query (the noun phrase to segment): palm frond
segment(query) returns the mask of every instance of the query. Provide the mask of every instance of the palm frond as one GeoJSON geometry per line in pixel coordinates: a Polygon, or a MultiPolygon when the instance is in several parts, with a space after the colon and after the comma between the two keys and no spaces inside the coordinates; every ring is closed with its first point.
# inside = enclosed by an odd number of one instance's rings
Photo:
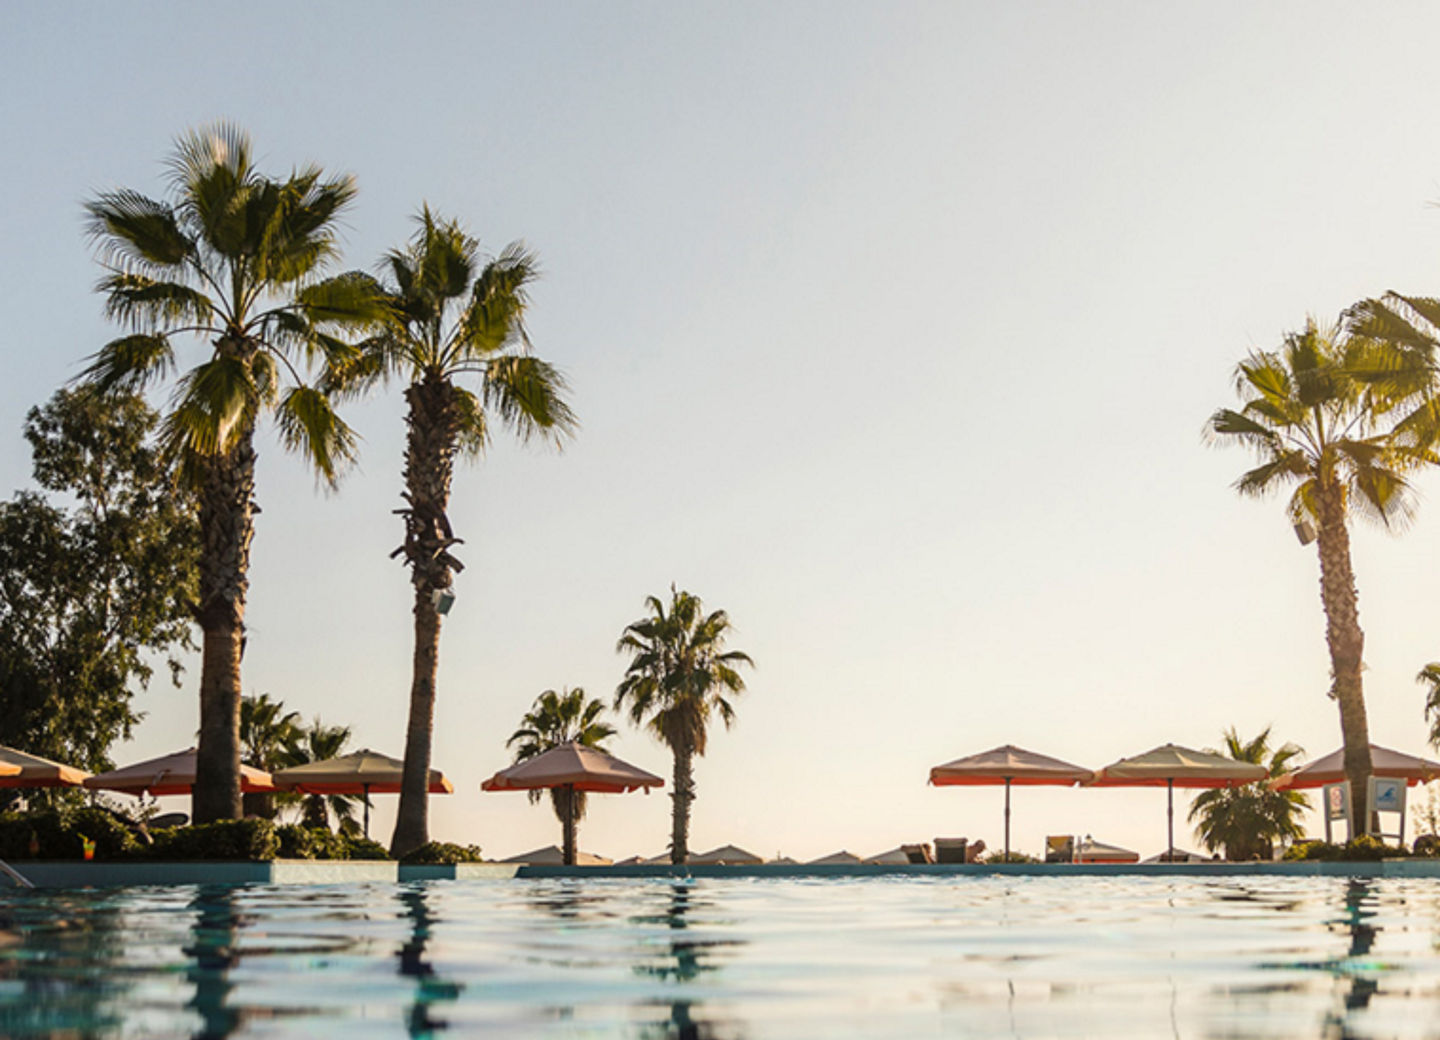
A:
{"type": "Polygon", "coordinates": [[[174,352],[168,338],[162,335],[137,333],[112,340],[91,357],[90,363],[81,373],[81,378],[92,383],[103,392],[118,390],[125,392],[140,392],[155,381],[169,374],[174,369],[174,352]]]}
{"type": "Polygon", "coordinates": [[[526,355],[503,355],[487,361],[483,390],[484,404],[525,441],[540,435],[559,447],[576,429],[577,421],[564,396],[568,386],[560,372],[547,362],[526,355]]]}
{"type": "Polygon", "coordinates": [[[334,411],[327,397],[316,388],[301,385],[291,388],[282,398],[276,409],[276,416],[281,439],[287,448],[301,452],[310,462],[321,480],[332,489],[337,486],[342,470],[358,458],[358,436],[334,411]]]}
{"type": "Polygon", "coordinates": [[[129,325],[137,330],[150,332],[166,326],[187,322],[200,327],[208,326],[213,313],[212,301],[205,294],[178,282],[159,280],[143,274],[118,272],[102,280],[96,288],[106,296],[105,313],[107,318],[129,325]]]}
{"type": "Polygon", "coordinates": [[[249,367],[239,358],[221,355],[201,364],[184,376],[178,385],[170,413],[162,423],[162,438],[171,451],[208,456],[221,454],[231,449],[238,437],[252,429],[260,397],[249,367]]]}
{"type": "Polygon", "coordinates": [[[103,194],[84,206],[88,215],[87,229],[104,263],[125,270],[152,273],[171,272],[191,258],[195,245],[193,239],[183,231],[171,206],[130,190],[123,190],[103,194]]]}

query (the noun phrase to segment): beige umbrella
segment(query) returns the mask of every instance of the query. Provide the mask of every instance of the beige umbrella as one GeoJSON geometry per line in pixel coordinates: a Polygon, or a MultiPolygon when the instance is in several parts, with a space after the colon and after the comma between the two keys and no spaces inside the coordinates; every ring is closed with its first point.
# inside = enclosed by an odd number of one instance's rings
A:
{"type": "Polygon", "coordinates": [[[1080,863],[1134,863],[1139,861],[1139,855],[1131,850],[1090,839],[1079,842],[1075,862],[1080,863]]]}
{"type": "MultiPolygon", "coordinates": [[[[543,848],[503,859],[501,863],[514,863],[528,865],[564,865],[563,851],[558,847],[552,844],[543,848]]],[[[610,859],[582,851],[577,853],[575,865],[592,866],[607,866],[613,864],[610,859]]]]}
{"type": "Polygon", "coordinates": [[[79,786],[90,774],[82,770],[0,745],[0,788],[35,788],[69,786],[79,786]]]}
{"type": "MultiPolygon", "coordinates": [[[[1377,777],[1406,780],[1408,787],[1440,777],[1440,762],[1430,760],[1371,744],[1372,774],[1377,777]]],[[[1275,779],[1270,786],[1276,790],[1317,787],[1346,780],[1343,759],[1344,749],[1341,748],[1298,769],[1275,779]]]]}
{"type": "MultiPolygon", "coordinates": [[[[155,797],[190,793],[195,781],[197,752],[194,747],[185,750],[86,778],[82,785],[89,789],[115,790],[136,795],[147,793],[155,797]]],[[[269,773],[241,764],[241,790],[245,793],[274,791],[275,786],[269,773]]]]}
{"type": "MultiPolygon", "coordinates": [[[[573,742],[566,742],[498,772],[481,784],[483,791],[508,791],[565,788],[571,791],[618,793],[663,786],[662,779],[598,749],[573,742]]],[[[573,826],[566,829],[565,859],[574,864],[573,826]]]]}
{"type": "Polygon", "coordinates": [[[729,865],[757,865],[763,863],[762,857],[732,844],[722,846],[704,853],[691,856],[687,863],[694,864],[729,865]]]}
{"type": "MultiPolygon", "coordinates": [[[[403,761],[369,749],[362,750],[318,762],[313,762],[276,771],[272,775],[278,789],[318,795],[335,794],[362,795],[364,800],[364,834],[368,838],[370,793],[400,793],[403,774],[403,761]]],[[[439,770],[429,771],[427,791],[431,793],[453,793],[453,786],[439,770]]]]}
{"type": "Polygon", "coordinates": [[[1213,753],[1195,750],[1172,744],[1167,744],[1134,757],[1123,758],[1099,770],[1090,784],[1094,786],[1165,786],[1167,790],[1167,852],[1174,849],[1173,832],[1173,791],[1176,785],[1187,788],[1215,788],[1239,786],[1265,779],[1269,772],[1264,766],[1242,762],[1213,753]]]}
{"type": "Polygon", "coordinates": [[[931,768],[929,782],[936,786],[969,785],[1005,785],[1004,835],[1005,859],[1010,856],[1010,789],[1013,784],[1032,786],[1036,785],[1069,786],[1091,780],[1094,774],[1091,770],[1010,745],[1003,746],[931,768]]]}

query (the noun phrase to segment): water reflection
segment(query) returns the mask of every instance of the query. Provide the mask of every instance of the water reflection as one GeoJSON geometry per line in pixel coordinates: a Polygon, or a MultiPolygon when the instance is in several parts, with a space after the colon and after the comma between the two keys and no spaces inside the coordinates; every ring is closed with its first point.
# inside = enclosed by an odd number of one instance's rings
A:
{"type": "Polygon", "coordinates": [[[67,896],[42,904],[21,893],[10,903],[0,907],[0,1036],[62,1036],[88,1039],[112,1033],[121,1019],[115,1008],[131,987],[113,974],[123,959],[123,931],[120,911],[112,905],[94,905],[90,898],[67,896]]]}
{"type": "Polygon", "coordinates": [[[1373,923],[1376,917],[1374,884],[1368,879],[1355,878],[1347,882],[1343,904],[1343,916],[1331,925],[1332,929],[1342,928],[1348,933],[1349,943],[1346,957],[1335,962],[1332,970],[1337,977],[1348,978],[1350,984],[1344,999],[1345,1015],[1332,1015],[1329,1022],[1337,1027],[1342,1040],[1356,1035],[1350,1029],[1349,1015],[1367,1008],[1379,989],[1379,980],[1372,975],[1375,967],[1364,962],[1369,956],[1381,929],[1373,923]]]}
{"type": "Polygon", "coordinates": [[[669,1022],[651,1024],[642,1035],[680,1040],[737,1040],[745,1035],[739,1023],[722,1020],[714,1015],[696,1014],[703,1009],[702,1002],[689,995],[692,983],[706,973],[718,972],[722,968],[715,955],[721,948],[743,946],[738,940],[708,938],[691,933],[692,915],[709,904],[690,883],[678,882],[670,886],[667,909],[660,920],[670,931],[665,956],[644,958],[633,967],[636,973],[665,981],[681,990],[669,1003],[669,1022]]]}
{"type": "Polygon", "coordinates": [[[406,1014],[407,1034],[412,1037],[431,1037],[436,1031],[448,1028],[449,1022],[434,1015],[435,1006],[456,1001],[465,988],[462,984],[441,978],[427,955],[427,950],[436,918],[431,909],[426,886],[401,888],[398,898],[411,925],[410,935],[398,952],[400,975],[417,980],[414,998],[406,1014]]]}
{"type": "Polygon", "coordinates": [[[231,969],[239,962],[240,956],[236,948],[238,932],[244,922],[236,901],[236,891],[228,886],[199,886],[188,907],[196,913],[189,944],[181,949],[188,959],[186,977],[195,986],[193,998],[185,1005],[199,1014],[203,1026],[193,1035],[198,1040],[212,1040],[229,1036],[242,1022],[241,1012],[228,1003],[234,985],[230,978],[231,969]]]}

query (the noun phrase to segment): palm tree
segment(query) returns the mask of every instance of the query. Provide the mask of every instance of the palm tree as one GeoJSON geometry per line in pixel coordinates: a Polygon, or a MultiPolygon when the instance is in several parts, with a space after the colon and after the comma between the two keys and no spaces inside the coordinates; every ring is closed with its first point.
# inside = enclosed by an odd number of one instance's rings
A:
{"type": "MultiPolygon", "coordinates": [[[[255,768],[270,772],[290,765],[290,749],[301,739],[300,715],[297,711],[284,712],[284,702],[271,700],[268,694],[243,696],[240,708],[240,738],[243,750],[242,762],[255,768]]],[[[246,816],[256,815],[269,819],[275,818],[274,796],[268,792],[243,794],[242,801],[246,816]]]]}
{"type": "Polygon", "coordinates": [[[1416,676],[1416,681],[1429,687],[1425,705],[1425,717],[1430,724],[1429,743],[1440,750],[1440,662],[1432,662],[1425,665],[1416,676]]]}
{"type": "MultiPolygon", "coordinates": [[[[306,827],[329,829],[332,812],[337,822],[339,833],[347,837],[361,837],[362,827],[356,818],[355,807],[365,801],[360,795],[340,794],[307,794],[289,792],[276,796],[283,806],[299,808],[300,822],[306,827]]],[[[301,729],[298,738],[286,751],[284,765],[288,767],[329,760],[344,754],[352,734],[350,727],[324,725],[317,716],[310,725],[301,729]]]]}
{"type": "Polygon", "coordinates": [[[373,321],[383,314],[367,278],[350,274],[320,281],[317,276],[336,255],[336,219],[356,193],[351,177],[327,179],[318,167],[305,167],[280,180],[264,176],[253,166],[250,140],[235,127],[222,124],[180,137],[171,161],[171,200],[154,200],[127,188],[102,194],[87,204],[90,231],[108,273],[100,284],[108,316],[131,330],[95,353],[84,377],[101,389],[140,390],[169,378],[177,366],[174,339],[193,335],[207,344],[203,360],[175,380],[171,405],[161,427],[165,444],[180,461],[182,477],[198,491],[201,534],[198,601],[192,607],[203,634],[198,762],[193,806],[196,823],[237,816],[241,810],[238,731],[245,610],[254,512],[255,426],[262,413],[273,413],[283,445],[306,454],[321,479],[332,485],[355,451],[355,435],[335,414],[325,394],[305,381],[302,369],[312,359],[338,360],[350,349],[326,331],[373,321]]]}
{"type": "MultiPolygon", "coordinates": [[[[558,694],[553,690],[545,690],[536,699],[530,710],[522,717],[521,725],[507,741],[507,747],[518,742],[514,757],[514,763],[525,761],[563,744],[572,743],[604,751],[603,742],[616,733],[615,729],[600,719],[606,708],[599,699],[587,699],[582,687],[572,689],[565,688],[558,694]]],[[[576,834],[578,822],[585,817],[587,794],[570,786],[549,789],[553,809],[562,826],[563,859],[566,866],[576,863],[576,834]]],[[[538,802],[542,793],[539,788],[527,792],[531,803],[538,802]]]]}
{"type": "MultiPolygon", "coordinates": [[[[1235,385],[1244,402],[1240,410],[1220,409],[1211,416],[1206,432],[1218,442],[1238,441],[1256,452],[1261,463],[1241,476],[1235,486],[1242,495],[1262,496],[1284,485],[1294,485],[1287,509],[1299,532],[1312,521],[1316,530],[1321,578],[1321,594],[1332,673],[1331,695],[1339,707],[1346,775],[1351,787],[1356,822],[1370,819],[1365,801],[1371,765],[1362,676],[1364,639],[1358,616],[1358,602],[1347,525],[1352,512],[1394,528],[1410,517],[1412,496],[1404,473],[1434,459],[1428,447],[1395,435],[1396,399],[1366,380],[1376,365],[1377,342],[1350,330],[1328,331],[1309,319],[1303,331],[1287,335],[1279,351],[1255,352],[1237,366],[1235,385]]],[[[1357,822],[1356,833],[1369,829],[1357,822]]]]}
{"type": "Polygon", "coordinates": [[[414,640],[413,671],[401,793],[390,851],[398,857],[429,841],[427,788],[436,694],[441,607],[462,564],[448,551],[463,540],[455,536],[447,514],[456,454],[477,457],[488,444],[492,422],[509,427],[523,439],[539,435],[558,445],[574,430],[575,419],[563,396],[567,385],[555,367],[531,355],[523,324],[527,286],[536,275],[535,259],[517,243],[506,248],[498,258],[482,263],[479,245],[457,222],[438,220],[426,206],[418,216],[419,229],[406,247],[389,252],[382,264],[391,319],[383,331],[364,342],[362,355],[332,365],[331,385],[358,394],[379,380],[395,377],[406,380],[408,438],[404,471],[406,535],[396,552],[410,569],[414,593],[414,640]],[[474,390],[461,384],[473,379],[474,390]]]}
{"type": "Polygon", "coordinates": [[[627,710],[633,724],[647,728],[674,753],[671,863],[682,864],[687,860],[690,805],[694,798],[693,758],[706,752],[708,725],[712,715],[718,715],[728,729],[733,723],[735,710],[726,696],[742,693],[746,685],[736,668],[755,664],[745,652],[724,649],[732,626],[725,610],[704,614],[701,598],[672,586],[670,607],[655,596],[646,597],[648,615],[628,625],[617,644],[617,651],[631,658],[614,698],[615,710],[627,710]]]}
{"type": "MultiPolygon", "coordinates": [[[[1309,804],[1305,795],[1293,790],[1272,791],[1264,780],[1235,787],[1208,790],[1196,797],[1190,809],[1189,818],[1207,849],[1213,853],[1223,847],[1228,860],[1270,859],[1275,841],[1300,838],[1304,833],[1300,817],[1309,804]]],[[[1292,770],[1294,759],[1304,752],[1292,742],[1275,749],[1270,746],[1271,727],[1267,728],[1248,742],[1241,740],[1233,726],[1224,733],[1224,754],[1237,761],[1266,766],[1272,779],[1292,770]]]]}

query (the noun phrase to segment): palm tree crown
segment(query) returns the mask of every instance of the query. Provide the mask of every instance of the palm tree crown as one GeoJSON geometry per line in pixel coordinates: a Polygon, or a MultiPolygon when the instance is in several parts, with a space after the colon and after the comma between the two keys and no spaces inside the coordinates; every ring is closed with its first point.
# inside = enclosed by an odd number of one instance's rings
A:
{"type": "Polygon", "coordinates": [[[653,595],[645,600],[649,614],[627,626],[617,644],[617,651],[631,658],[614,698],[615,710],[625,710],[633,723],[646,728],[672,750],[675,762],[673,798],[674,808],[671,849],[673,863],[684,863],[687,853],[689,806],[694,797],[692,756],[705,754],[710,719],[717,715],[728,729],[736,716],[729,698],[746,690],[738,667],[755,665],[745,652],[725,649],[732,623],[723,609],[706,614],[699,596],[673,588],[669,606],[653,595]]]}
{"type": "MultiPolygon", "coordinates": [[[[1191,806],[1189,817],[1205,847],[1213,852],[1223,847],[1228,860],[1242,860],[1269,857],[1275,841],[1300,838],[1303,834],[1300,816],[1309,804],[1305,794],[1291,790],[1272,791],[1264,780],[1235,787],[1208,790],[1196,797],[1191,806]]],[[[1236,728],[1232,727],[1224,733],[1224,754],[1237,761],[1266,766],[1271,779],[1290,771],[1296,758],[1304,753],[1302,748],[1290,742],[1276,749],[1270,745],[1271,728],[1267,727],[1249,742],[1240,740],[1236,728]]]]}

